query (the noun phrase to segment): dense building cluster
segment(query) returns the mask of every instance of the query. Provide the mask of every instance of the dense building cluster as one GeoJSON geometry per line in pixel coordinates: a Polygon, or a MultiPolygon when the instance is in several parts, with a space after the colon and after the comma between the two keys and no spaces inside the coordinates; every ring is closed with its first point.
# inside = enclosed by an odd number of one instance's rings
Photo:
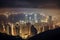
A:
{"type": "Polygon", "coordinates": [[[3,14],[5,15],[0,15],[0,32],[6,33],[10,35],[16,36],[17,35],[23,37],[21,38],[25,38],[33,36],[36,34],[38,34],[45,31],[55,29],[53,28],[58,28],[59,26],[53,24],[52,16],[48,16],[48,17],[41,15],[37,13],[22,13],[18,14],[12,14],[8,15],[7,13],[7,15],[3,14]]]}

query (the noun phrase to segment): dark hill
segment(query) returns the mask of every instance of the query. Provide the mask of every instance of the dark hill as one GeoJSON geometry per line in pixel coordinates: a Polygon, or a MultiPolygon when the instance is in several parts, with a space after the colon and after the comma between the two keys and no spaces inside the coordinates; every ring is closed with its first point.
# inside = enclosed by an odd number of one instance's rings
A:
{"type": "Polygon", "coordinates": [[[0,33],[0,40],[22,40],[22,38],[18,36],[16,36],[8,35],[4,33],[0,33]]]}
{"type": "MultiPolygon", "coordinates": [[[[25,40],[60,40],[60,28],[57,28],[57,29],[45,31],[45,32],[38,34],[28,39],[25,40]]],[[[21,37],[17,36],[8,35],[4,33],[0,33],[0,40],[23,40],[21,37]]]]}
{"type": "Polygon", "coordinates": [[[28,39],[29,40],[35,40],[33,39],[38,40],[60,40],[60,28],[57,28],[57,29],[45,31],[45,32],[38,34],[28,39]]]}

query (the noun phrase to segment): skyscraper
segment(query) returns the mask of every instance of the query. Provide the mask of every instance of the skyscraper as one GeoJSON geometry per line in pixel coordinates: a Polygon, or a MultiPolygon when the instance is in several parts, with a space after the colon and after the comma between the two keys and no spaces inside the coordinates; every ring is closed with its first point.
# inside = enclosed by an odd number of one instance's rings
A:
{"type": "Polygon", "coordinates": [[[37,18],[37,14],[34,14],[34,19],[36,24],[38,22],[37,18]]]}
{"type": "Polygon", "coordinates": [[[53,27],[52,16],[49,16],[48,22],[49,26],[49,29],[53,29],[53,27]]]}

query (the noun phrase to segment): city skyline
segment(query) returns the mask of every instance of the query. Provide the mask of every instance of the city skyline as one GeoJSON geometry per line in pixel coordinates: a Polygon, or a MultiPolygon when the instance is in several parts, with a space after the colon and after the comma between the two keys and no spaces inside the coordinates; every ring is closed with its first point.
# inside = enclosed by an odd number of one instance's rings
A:
{"type": "Polygon", "coordinates": [[[0,11],[0,15],[3,14],[7,16],[11,14],[33,14],[31,13],[35,14],[35,13],[45,16],[52,16],[53,20],[59,22],[60,22],[60,18],[59,20],[60,16],[60,9],[44,9],[32,8],[1,8],[0,11]]]}
{"type": "MultiPolygon", "coordinates": [[[[51,37],[50,34],[53,34],[55,38],[55,36],[58,36],[56,34],[55,31],[58,33],[59,33],[58,31],[60,30],[57,31],[57,30],[55,30],[56,29],[58,28],[58,29],[60,28],[60,1],[59,0],[2,0],[0,1],[0,33],[5,33],[4,34],[0,36],[2,40],[2,37],[5,39],[5,38],[9,38],[10,39],[9,36],[8,37],[3,37],[3,35],[7,34],[7,35],[10,35],[10,37],[13,36],[13,37],[16,36],[16,39],[19,39],[20,36],[22,39],[26,39],[27,40],[27,39],[30,39],[30,37],[34,37],[37,34],[38,36],[34,38],[37,38],[37,37],[40,38],[39,36],[40,36],[39,34],[42,33],[43,35],[41,35],[42,37],[44,36],[45,37],[44,39],[47,38],[48,39],[49,37],[48,38],[46,34],[49,34],[48,36],[50,36],[50,39],[51,37]],[[49,32],[52,32],[52,33],[49,34],[49,32]],[[55,31],[53,32],[54,29],[55,31]],[[47,31],[48,33],[46,33],[47,31]],[[45,34],[44,33],[45,33],[45,34]],[[55,34],[55,35],[54,35],[55,34]],[[45,36],[46,36],[46,37],[45,36]]],[[[15,39],[15,38],[11,38],[11,39],[15,39]]],[[[53,37],[53,36],[52,36],[53,37]]],[[[43,38],[42,39],[43,39],[43,38]]]]}

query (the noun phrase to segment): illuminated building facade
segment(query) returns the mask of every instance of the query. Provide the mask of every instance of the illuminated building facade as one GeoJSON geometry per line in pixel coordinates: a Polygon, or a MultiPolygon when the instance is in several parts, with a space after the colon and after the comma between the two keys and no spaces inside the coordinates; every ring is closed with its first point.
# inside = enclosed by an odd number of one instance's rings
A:
{"type": "Polygon", "coordinates": [[[13,35],[16,36],[16,29],[15,28],[16,23],[18,23],[20,27],[20,29],[19,32],[21,33],[19,35],[23,38],[24,38],[24,37],[27,38],[28,36],[31,36],[31,25],[33,24],[35,28],[36,28],[39,34],[41,32],[49,30],[49,27],[52,26],[52,17],[51,16],[45,17],[46,16],[40,15],[39,13],[36,13],[34,12],[34,13],[20,13],[20,14],[10,14],[10,15],[7,14],[8,16],[7,18],[8,18],[8,22],[6,22],[11,24],[11,27],[9,28],[9,27],[6,27],[7,28],[7,31],[5,30],[6,32],[4,32],[8,34],[11,35],[11,34],[13,35]],[[32,24],[26,25],[26,23],[28,23],[28,22],[32,24]],[[48,25],[48,24],[50,24],[48,25]],[[42,31],[42,30],[44,30],[42,31]],[[10,29],[11,28],[11,29],[10,29]]]}
{"type": "Polygon", "coordinates": [[[49,29],[53,29],[53,27],[52,16],[49,16],[48,22],[49,26],[49,29]]]}

